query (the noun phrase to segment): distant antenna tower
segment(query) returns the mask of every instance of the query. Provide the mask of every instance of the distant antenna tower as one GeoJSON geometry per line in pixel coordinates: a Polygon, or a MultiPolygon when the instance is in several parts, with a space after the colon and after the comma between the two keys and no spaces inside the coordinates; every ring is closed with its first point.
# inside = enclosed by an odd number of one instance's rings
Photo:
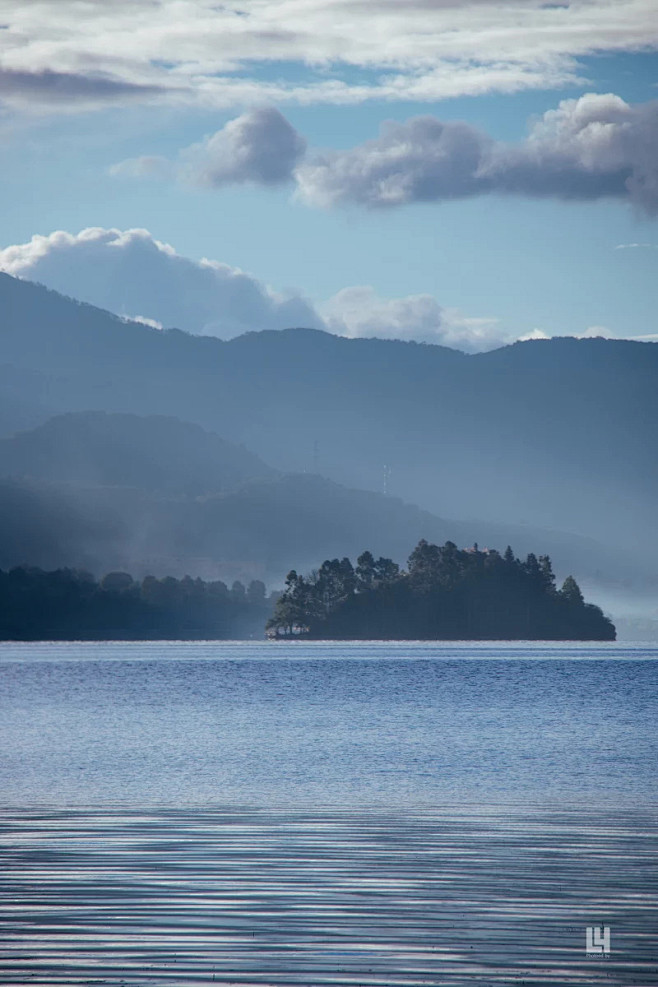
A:
{"type": "Polygon", "coordinates": [[[384,467],[384,495],[388,497],[390,490],[391,470],[390,466],[386,465],[384,467]]]}
{"type": "Polygon", "coordinates": [[[312,470],[313,474],[319,474],[319,444],[317,438],[313,443],[312,470]]]}

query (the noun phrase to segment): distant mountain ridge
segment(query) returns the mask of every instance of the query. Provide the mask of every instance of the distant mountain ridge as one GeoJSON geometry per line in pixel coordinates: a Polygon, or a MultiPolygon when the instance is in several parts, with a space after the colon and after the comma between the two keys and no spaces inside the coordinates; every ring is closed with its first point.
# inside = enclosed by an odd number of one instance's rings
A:
{"type": "Polygon", "coordinates": [[[249,480],[274,476],[277,472],[244,448],[230,443],[198,426],[165,416],[142,417],[132,414],[112,414],[97,411],[56,416],[35,429],[16,433],[12,438],[0,439],[0,475],[85,487],[127,486],[167,494],[181,493],[199,495],[234,489],[249,480]]]}
{"type": "Polygon", "coordinates": [[[40,424],[50,415],[90,409],[176,417],[195,423],[247,448],[286,473],[317,471],[349,487],[382,491],[386,467],[389,491],[442,517],[481,518],[483,523],[558,529],[595,538],[615,552],[635,558],[642,573],[656,570],[658,539],[655,523],[658,459],[651,451],[658,447],[658,346],[617,340],[563,338],[520,343],[484,354],[468,355],[438,346],[369,339],[351,340],[303,329],[247,334],[227,342],[134,324],[29,283],[0,274],[0,366],[2,434],[40,424]]]}
{"type": "Polygon", "coordinates": [[[343,557],[364,544],[403,563],[408,546],[422,537],[504,547],[510,543],[523,553],[537,546],[553,555],[563,576],[572,569],[592,575],[595,566],[619,569],[620,560],[592,541],[558,533],[486,522],[445,520],[390,496],[347,488],[314,474],[281,474],[248,452],[198,427],[169,417],[91,412],[66,414],[0,442],[0,569],[25,564],[51,568],[68,566],[88,568],[98,574],[113,568],[126,569],[141,576],[148,574],[221,578],[263,578],[279,584],[289,568],[309,566],[320,555],[343,557]]]}

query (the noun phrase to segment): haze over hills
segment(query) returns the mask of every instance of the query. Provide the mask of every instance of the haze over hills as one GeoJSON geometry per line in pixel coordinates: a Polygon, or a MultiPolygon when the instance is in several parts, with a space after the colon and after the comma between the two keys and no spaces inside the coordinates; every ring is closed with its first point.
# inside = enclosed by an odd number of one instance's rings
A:
{"type": "Polygon", "coordinates": [[[48,568],[65,565],[89,568],[98,574],[117,567],[141,575],[188,574],[216,578],[264,578],[279,585],[289,567],[311,568],[320,557],[356,554],[368,545],[402,563],[410,547],[423,536],[442,543],[449,539],[466,546],[479,539],[481,546],[514,544],[523,554],[538,548],[552,553],[563,576],[577,567],[585,574],[621,563],[594,542],[557,533],[484,522],[447,521],[391,496],[349,489],[314,474],[282,474],[246,451],[196,426],[167,417],[83,412],[60,415],[40,426],[0,441],[0,569],[26,563],[48,568]]]}
{"type": "Polygon", "coordinates": [[[110,414],[103,411],[59,415],[33,430],[19,431],[14,436],[0,440],[0,467],[4,476],[71,485],[75,487],[131,487],[164,494],[187,494],[200,495],[230,490],[249,480],[272,477],[276,472],[252,453],[196,426],[171,417],[159,416],[140,417],[132,414],[110,414]]]}
{"type": "MultiPolygon", "coordinates": [[[[315,470],[344,485],[382,491],[385,466],[390,470],[389,491],[443,518],[480,519],[465,526],[474,533],[459,542],[493,540],[481,528],[497,524],[559,530],[583,537],[581,568],[612,584],[622,581],[633,591],[654,592],[658,538],[654,519],[658,464],[650,453],[658,439],[658,346],[628,341],[566,338],[520,343],[487,353],[468,356],[444,347],[369,339],[350,340],[308,329],[250,333],[228,342],[135,324],[30,283],[0,274],[0,304],[4,313],[0,344],[2,435],[43,423],[50,415],[90,409],[172,416],[210,429],[233,443],[239,443],[288,474],[315,470]]],[[[293,481],[278,478],[268,481],[271,491],[293,481]]],[[[554,550],[535,542],[526,549],[554,550]]],[[[574,546],[576,538],[554,535],[574,546]]],[[[527,550],[512,537],[516,551],[527,550]]]]}

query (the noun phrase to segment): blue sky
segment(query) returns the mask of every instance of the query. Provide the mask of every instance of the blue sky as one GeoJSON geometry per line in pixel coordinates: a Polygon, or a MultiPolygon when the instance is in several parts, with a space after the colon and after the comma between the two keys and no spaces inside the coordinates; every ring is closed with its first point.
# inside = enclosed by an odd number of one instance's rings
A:
{"type": "Polygon", "coordinates": [[[469,350],[486,349],[528,334],[606,334],[623,337],[654,336],[658,253],[658,23],[650,0],[545,4],[527,0],[410,0],[401,16],[396,5],[330,0],[268,0],[224,6],[204,0],[107,0],[77,5],[71,0],[0,1],[0,205],[2,216],[1,267],[127,314],[227,337],[250,328],[278,328],[295,319],[349,335],[378,335],[429,340],[469,350]],[[171,284],[174,271],[182,303],[166,311],[160,285],[171,284]],[[106,234],[135,229],[149,231],[136,237],[106,234]],[[116,289],[119,278],[135,280],[129,289],[116,289]],[[218,262],[200,268],[183,260],[218,262]]]}

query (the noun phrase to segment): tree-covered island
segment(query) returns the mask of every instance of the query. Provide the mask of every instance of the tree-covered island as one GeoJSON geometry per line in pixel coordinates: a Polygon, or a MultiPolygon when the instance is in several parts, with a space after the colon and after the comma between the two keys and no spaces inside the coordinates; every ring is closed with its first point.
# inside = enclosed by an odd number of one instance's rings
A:
{"type": "Polygon", "coordinates": [[[473,548],[461,550],[451,541],[440,547],[421,540],[409,557],[406,571],[388,558],[375,559],[368,550],[359,557],[355,568],[348,558],[327,560],[307,577],[291,571],[267,627],[270,636],[294,636],[312,639],[541,640],[615,640],[615,627],[598,607],[585,602],[575,579],[570,575],[558,590],[549,556],[529,554],[525,560],[517,559],[509,546],[503,555],[494,550],[473,548]]]}

